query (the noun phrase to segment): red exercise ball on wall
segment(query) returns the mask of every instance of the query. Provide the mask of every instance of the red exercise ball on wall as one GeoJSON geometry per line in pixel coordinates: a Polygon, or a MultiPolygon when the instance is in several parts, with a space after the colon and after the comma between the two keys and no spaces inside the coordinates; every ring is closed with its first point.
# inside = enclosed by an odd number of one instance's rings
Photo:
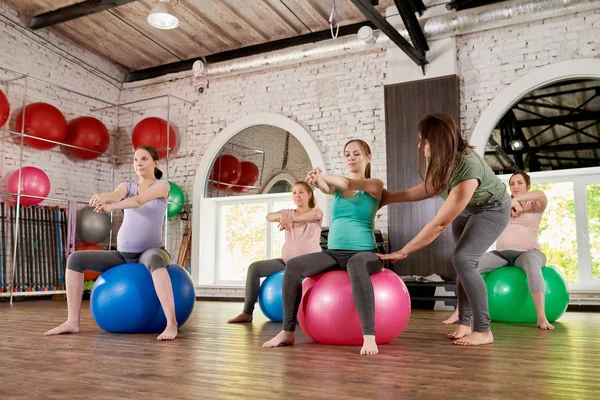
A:
{"type": "MultiPolygon", "coordinates": [[[[253,162],[247,161],[243,161],[241,164],[241,174],[240,178],[235,185],[248,186],[253,186],[256,182],[259,176],[259,170],[257,166],[253,162]]],[[[250,190],[250,188],[248,188],[237,186],[232,186],[231,190],[235,192],[240,193],[246,192],[250,190]]]]}
{"type": "MultiPolygon", "coordinates": [[[[72,120],[68,125],[68,129],[65,143],[76,146],[103,153],[107,150],[110,142],[110,136],[107,128],[101,121],[95,118],[87,116],[83,116],[72,120]]],[[[100,154],[70,147],[62,146],[62,149],[65,153],[77,158],[85,160],[92,160],[98,158],[100,154]]]]}
{"type": "Polygon", "coordinates": [[[228,154],[223,154],[215,160],[210,178],[212,180],[222,182],[226,184],[213,184],[220,189],[225,189],[229,187],[227,184],[233,184],[237,183],[240,179],[242,170],[240,161],[235,156],[228,154]]]}
{"type": "MultiPolygon", "coordinates": [[[[50,191],[50,181],[47,175],[41,170],[35,167],[23,167],[21,171],[21,194],[43,197],[41,198],[37,198],[21,197],[21,204],[28,206],[41,203],[50,191]]],[[[18,193],[19,170],[15,170],[9,178],[8,183],[8,190],[13,193],[18,193]]],[[[12,198],[16,201],[16,195],[12,198]]]]}
{"type": "MultiPolygon", "coordinates": [[[[33,136],[59,142],[64,142],[67,132],[67,122],[63,114],[58,108],[46,103],[39,102],[30,104],[25,107],[24,133],[33,136]]],[[[23,142],[32,148],[42,150],[47,150],[57,146],[57,144],[26,137],[23,142]]],[[[21,133],[23,126],[23,109],[16,118],[16,131],[21,133]]]]}
{"type": "Polygon", "coordinates": [[[9,117],[10,111],[10,105],[6,96],[2,90],[0,90],[0,129],[5,124],[9,117]]]}
{"type": "MultiPolygon", "coordinates": [[[[132,135],[132,142],[134,150],[143,145],[152,146],[157,150],[161,159],[166,157],[167,153],[167,122],[163,119],[155,117],[150,117],[142,120],[134,127],[132,135]]],[[[168,140],[169,154],[173,154],[174,150],[177,145],[177,138],[176,131],[173,125],[170,124],[168,140]]]]}

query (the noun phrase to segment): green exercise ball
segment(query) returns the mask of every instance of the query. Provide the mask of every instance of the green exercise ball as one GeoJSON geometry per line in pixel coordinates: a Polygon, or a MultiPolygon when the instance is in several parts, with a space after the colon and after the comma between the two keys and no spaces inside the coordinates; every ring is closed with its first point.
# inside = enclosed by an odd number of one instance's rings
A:
{"type": "MultiPolygon", "coordinates": [[[[507,266],[482,275],[487,286],[490,317],[494,321],[522,323],[537,323],[537,314],[529,288],[526,273],[521,267],[507,266]]],[[[542,273],[545,283],[545,310],[548,321],[552,322],[561,317],[566,310],[569,302],[569,295],[566,282],[559,271],[555,267],[547,266],[542,268],[542,273]]]]}
{"type": "Polygon", "coordinates": [[[182,190],[178,185],[174,183],[169,181],[170,187],[170,191],[168,199],[167,214],[168,218],[172,217],[179,214],[182,210],[185,203],[185,199],[184,194],[182,190]]]}

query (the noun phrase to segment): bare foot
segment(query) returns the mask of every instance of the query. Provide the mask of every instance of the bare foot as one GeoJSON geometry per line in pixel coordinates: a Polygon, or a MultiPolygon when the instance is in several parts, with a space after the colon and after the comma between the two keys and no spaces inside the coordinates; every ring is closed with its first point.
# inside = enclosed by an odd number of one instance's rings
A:
{"type": "Polygon", "coordinates": [[[489,332],[474,332],[459,339],[453,342],[454,344],[462,346],[475,346],[489,344],[493,343],[493,335],[491,331],[489,332]]]}
{"type": "Polygon", "coordinates": [[[271,348],[281,346],[293,345],[295,341],[295,336],[294,332],[287,331],[281,330],[275,337],[268,341],[262,344],[264,348],[271,348]]]}
{"type": "Polygon", "coordinates": [[[67,321],[60,325],[44,333],[45,336],[49,336],[56,335],[71,333],[75,334],[80,332],[80,328],[79,321],[71,321],[67,320],[67,321]]]}
{"type": "Polygon", "coordinates": [[[228,319],[228,323],[251,323],[253,320],[253,316],[242,312],[237,316],[236,317],[229,320],[228,319]]]}
{"type": "Polygon", "coordinates": [[[446,325],[453,324],[457,322],[458,322],[458,310],[456,310],[450,317],[445,320],[441,322],[441,324],[446,325]]]}
{"type": "Polygon", "coordinates": [[[446,335],[450,339],[459,339],[464,337],[472,333],[472,330],[470,326],[460,325],[458,325],[454,332],[446,335]]]}
{"type": "Polygon", "coordinates": [[[378,348],[375,340],[375,336],[373,335],[364,335],[363,338],[364,338],[363,345],[360,352],[361,355],[374,355],[378,354],[378,348]]]}
{"type": "Polygon", "coordinates": [[[170,325],[168,324],[166,328],[156,339],[160,341],[165,340],[171,340],[175,339],[178,335],[178,328],[176,324],[174,325],[170,325]]]}
{"type": "Polygon", "coordinates": [[[554,326],[548,322],[546,318],[542,319],[538,319],[537,324],[538,327],[542,330],[554,330],[554,326]]]}

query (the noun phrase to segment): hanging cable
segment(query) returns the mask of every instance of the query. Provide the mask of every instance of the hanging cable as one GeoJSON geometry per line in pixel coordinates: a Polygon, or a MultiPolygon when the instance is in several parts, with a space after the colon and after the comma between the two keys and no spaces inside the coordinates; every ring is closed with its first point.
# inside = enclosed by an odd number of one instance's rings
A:
{"type": "Polygon", "coordinates": [[[332,10],[329,19],[329,23],[330,29],[332,36],[333,39],[337,38],[339,33],[340,21],[339,16],[336,5],[336,0],[332,0],[332,10]],[[334,34],[334,24],[336,25],[336,29],[334,34]]]}

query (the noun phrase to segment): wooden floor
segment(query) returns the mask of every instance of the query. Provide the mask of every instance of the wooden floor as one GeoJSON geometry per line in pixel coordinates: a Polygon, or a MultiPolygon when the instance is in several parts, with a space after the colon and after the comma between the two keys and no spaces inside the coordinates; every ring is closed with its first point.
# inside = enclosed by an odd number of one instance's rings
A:
{"type": "Polygon", "coordinates": [[[329,346],[313,343],[300,330],[296,346],[274,349],[262,349],[261,344],[279,331],[281,325],[267,322],[258,310],[253,325],[230,325],[225,322],[242,308],[240,303],[197,302],[193,315],[174,342],[156,342],[155,335],[115,335],[102,332],[93,322],[87,301],[84,308],[81,334],[45,338],[41,333],[63,321],[66,315],[66,305],[63,301],[39,300],[0,303],[0,398],[57,399],[77,398],[252,399],[454,399],[600,399],[600,313],[567,313],[552,332],[543,332],[529,325],[494,324],[495,344],[481,348],[466,348],[455,346],[443,335],[449,330],[438,323],[449,313],[414,310],[408,327],[401,337],[388,345],[380,346],[380,355],[373,357],[358,356],[359,347],[329,346]]]}

